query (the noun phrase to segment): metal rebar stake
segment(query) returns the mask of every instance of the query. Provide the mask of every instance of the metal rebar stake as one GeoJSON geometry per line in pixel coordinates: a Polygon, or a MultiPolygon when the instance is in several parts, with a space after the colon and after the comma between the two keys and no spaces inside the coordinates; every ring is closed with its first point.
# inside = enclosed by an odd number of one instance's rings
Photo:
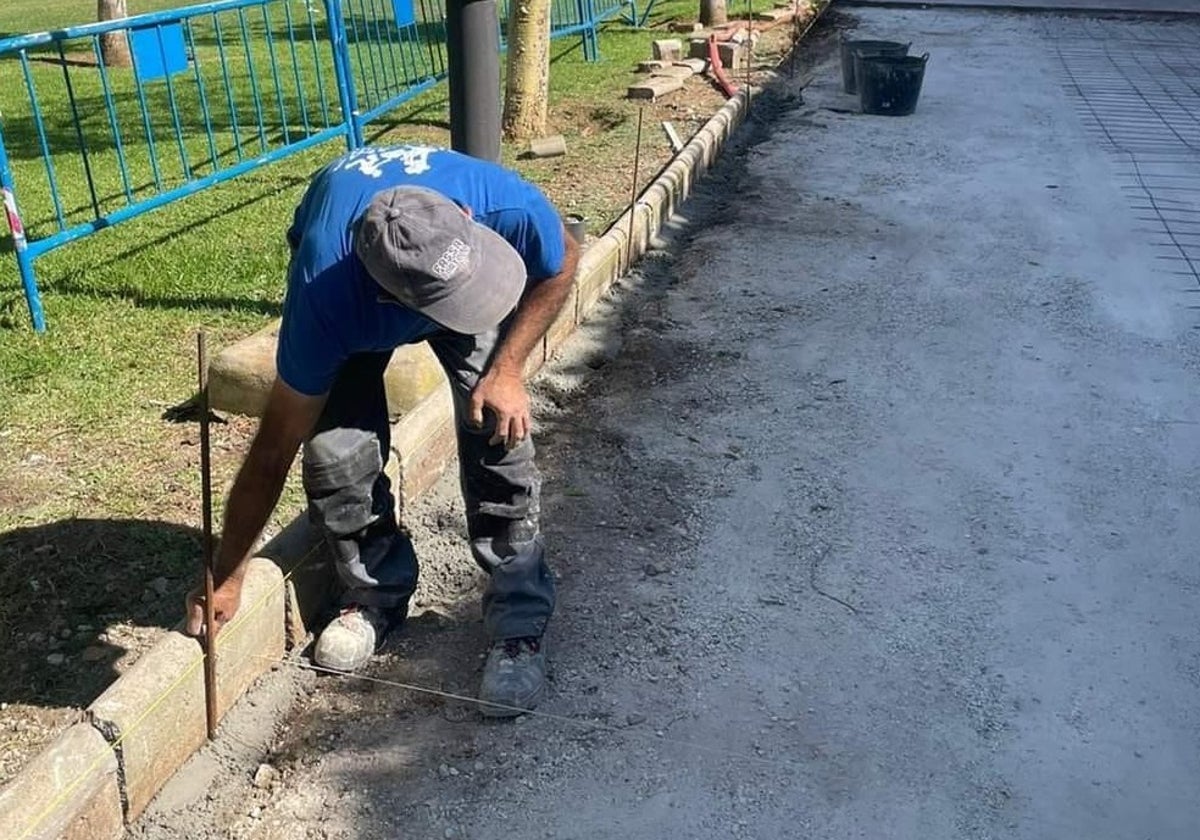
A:
{"type": "Polygon", "coordinates": [[[632,270],[633,262],[633,251],[634,233],[639,186],[640,153],[644,110],[644,106],[639,106],[635,146],[635,157],[633,173],[633,182],[630,209],[630,216],[627,258],[627,271],[632,270]]]}
{"type": "Polygon", "coordinates": [[[752,67],[754,43],[753,10],[753,0],[748,0],[747,5],[746,77],[747,99],[747,106],[749,106],[750,98],[752,94],[752,67]]]}
{"type": "Polygon", "coordinates": [[[205,585],[203,642],[205,655],[204,670],[207,733],[209,740],[215,739],[218,721],[217,712],[214,589],[210,444],[208,378],[206,351],[206,337],[203,331],[198,334],[198,373],[199,387],[198,398],[200,414],[200,454],[202,493],[203,556],[205,585]]]}

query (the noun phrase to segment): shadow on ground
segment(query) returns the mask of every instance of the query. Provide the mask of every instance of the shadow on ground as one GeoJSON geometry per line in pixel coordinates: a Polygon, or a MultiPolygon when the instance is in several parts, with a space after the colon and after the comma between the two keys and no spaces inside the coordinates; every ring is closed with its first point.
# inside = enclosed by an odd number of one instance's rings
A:
{"type": "Polygon", "coordinates": [[[0,533],[0,672],[6,675],[0,690],[0,702],[48,706],[87,706],[117,677],[113,665],[128,650],[147,641],[139,628],[172,627],[183,615],[180,594],[188,589],[199,563],[201,539],[197,529],[159,521],[87,519],[73,519],[0,533]]]}

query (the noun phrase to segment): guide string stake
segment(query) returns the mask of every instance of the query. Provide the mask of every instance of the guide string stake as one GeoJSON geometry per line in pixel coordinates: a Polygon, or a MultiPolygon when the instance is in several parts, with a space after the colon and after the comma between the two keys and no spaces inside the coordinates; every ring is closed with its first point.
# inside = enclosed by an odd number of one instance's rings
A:
{"type": "Polygon", "coordinates": [[[201,331],[197,336],[200,425],[200,462],[201,472],[204,581],[204,675],[207,735],[209,740],[215,739],[218,721],[217,711],[214,590],[210,445],[208,374],[205,332],[201,331]]]}

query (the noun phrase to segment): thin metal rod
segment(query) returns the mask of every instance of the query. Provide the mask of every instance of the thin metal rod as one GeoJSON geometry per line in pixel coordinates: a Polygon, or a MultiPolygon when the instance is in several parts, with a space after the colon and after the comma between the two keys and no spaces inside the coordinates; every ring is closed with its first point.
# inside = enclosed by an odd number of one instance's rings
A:
{"type": "Polygon", "coordinates": [[[92,40],[94,54],[101,81],[106,110],[114,142],[127,206],[133,203],[133,193],[120,130],[118,126],[118,121],[107,68],[103,59],[98,36],[92,40]]]}
{"type": "Polygon", "coordinates": [[[753,11],[753,0],[747,0],[747,16],[746,20],[747,24],[746,59],[746,80],[747,96],[749,100],[751,93],[752,71],[752,63],[754,42],[753,11]]]}
{"type": "Polygon", "coordinates": [[[192,174],[190,164],[187,156],[183,130],[179,114],[175,92],[172,69],[169,65],[163,37],[162,26],[155,27],[155,35],[158,45],[158,51],[164,75],[172,119],[172,123],[175,131],[184,179],[186,181],[192,180],[192,174]]]}
{"type": "Polygon", "coordinates": [[[291,144],[291,138],[289,128],[289,120],[284,99],[284,94],[280,78],[279,63],[274,43],[275,38],[270,22],[270,15],[266,5],[262,5],[261,9],[271,69],[271,76],[274,86],[277,104],[280,115],[282,135],[284,144],[291,144]]]}
{"type": "Polygon", "coordinates": [[[205,653],[204,671],[207,732],[210,741],[215,738],[218,723],[217,715],[214,586],[210,449],[209,408],[206,342],[205,332],[198,333],[198,363],[200,426],[200,449],[202,496],[202,514],[205,591],[204,649],[205,653]]]}
{"type": "Polygon", "coordinates": [[[50,149],[39,99],[36,94],[33,76],[31,72],[27,52],[21,49],[19,56],[32,111],[32,115],[40,146],[43,163],[45,167],[49,189],[54,205],[55,213],[60,232],[66,229],[66,222],[59,192],[59,186],[52,155],[50,149]]]}
{"type": "Polygon", "coordinates": [[[644,106],[639,106],[635,148],[635,156],[633,172],[633,181],[631,195],[629,232],[628,239],[627,270],[631,270],[633,265],[633,251],[634,233],[639,187],[640,154],[644,111],[644,106]]]}
{"type": "Polygon", "coordinates": [[[215,173],[219,168],[219,158],[214,137],[211,115],[201,69],[201,62],[196,51],[192,20],[184,21],[184,28],[191,57],[205,128],[207,143],[209,149],[211,170],[215,173]]]}
{"type": "Polygon", "coordinates": [[[796,55],[799,43],[800,19],[799,0],[793,0],[793,15],[791,31],[791,47],[789,55],[789,78],[794,79],[795,75],[796,55]]]}
{"type": "Polygon", "coordinates": [[[245,159],[242,146],[237,116],[237,109],[233,96],[233,91],[220,20],[215,12],[212,17],[220,61],[226,96],[229,111],[230,121],[237,157],[239,162],[245,159]]]}
{"type": "Polygon", "coordinates": [[[244,8],[238,8],[238,15],[241,37],[241,45],[245,55],[250,84],[254,102],[254,108],[257,119],[257,130],[261,151],[265,153],[268,149],[268,143],[265,130],[265,120],[258,80],[258,76],[254,61],[249,30],[244,8]]]}
{"type": "Polygon", "coordinates": [[[288,35],[288,41],[296,90],[298,96],[305,136],[311,135],[311,129],[307,104],[304,87],[301,77],[300,66],[297,49],[297,38],[294,21],[290,10],[291,4],[283,4],[288,35]]]}
{"type": "Polygon", "coordinates": [[[76,137],[81,156],[92,206],[96,219],[102,215],[98,200],[86,141],[83,132],[70,72],[62,41],[57,44],[60,62],[63,72],[65,87],[73,119],[76,137]]]}

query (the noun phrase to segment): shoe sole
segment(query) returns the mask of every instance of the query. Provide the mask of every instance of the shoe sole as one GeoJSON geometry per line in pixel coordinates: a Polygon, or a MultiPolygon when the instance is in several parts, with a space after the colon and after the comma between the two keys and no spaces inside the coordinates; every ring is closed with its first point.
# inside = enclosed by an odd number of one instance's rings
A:
{"type": "Polygon", "coordinates": [[[544,683],[529,697],[519,702],[502,706],[494,705],[488,705],[489,701],[480,700],[479,713],[485,717],[496,719],[514,718],[534,710],[544,697],[545,689],[544,683]]]}

